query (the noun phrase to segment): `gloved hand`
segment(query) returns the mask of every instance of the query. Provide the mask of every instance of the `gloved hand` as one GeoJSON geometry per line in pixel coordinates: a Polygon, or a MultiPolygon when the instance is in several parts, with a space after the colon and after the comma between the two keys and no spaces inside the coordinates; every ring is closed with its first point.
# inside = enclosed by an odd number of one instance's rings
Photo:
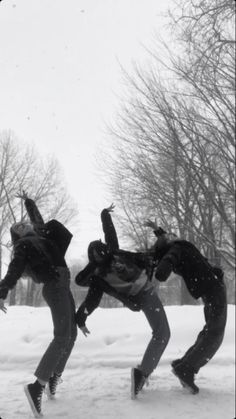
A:
{"type": "Polygon", "coordinates": [[[87,328],[86,326],[82,326],[81,328],[80,326],[80,329],[85,336],[86,338],[89,333],[90,335],[90,332],[87,328]]]}
{"type": "Polygon", "coordinates": [[[2,287],[0,284],[0,299],[4,299],[2,300],[6,299],[8,292],[8,288],[6,286],[2,285],[2,287]]]}
{"type": "Polygon", "coordinates": [[[109,212],[113,212],[113,211],[115,207],[115,206],[113,203],[108,207],[104,209],[109,212]]]}
{"type": "Polygon", "coordinates": [[[21,198],[23,200],[24,200],[28,199],[28,195],[27,194],[23,189],[22,192],[16,194],[16,197],[21,198]]]}
{"type": "Polygon", "coordinates": [[[5,306],[4,305],[4,300],[2,299],[0,299],[0,310],[4,312],[5,314],[7,311],[7,310],[5,306]]]}

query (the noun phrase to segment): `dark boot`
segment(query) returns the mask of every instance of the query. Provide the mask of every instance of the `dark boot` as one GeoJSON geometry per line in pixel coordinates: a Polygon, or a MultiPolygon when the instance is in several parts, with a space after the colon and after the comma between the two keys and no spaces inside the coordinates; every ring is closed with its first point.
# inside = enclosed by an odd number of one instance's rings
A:
{"type": "Polygon", "coordinates": [[[172,372],[177,376],[180,381],[181,385],[185,388],[186,388],[193,394],[197,394],[199,391],[199,389],[194,382],[194,368],[191,366],[183,362],[179,363],[173,367],[172,372]]]}
{"type": "Polygon", "coordinates": [[[135,399],[138,394],[142,389],[148,377],[138,368],[132,368],[131,373],[131,399],[135,399]]]}
{"type": "Polygon", "coordinates": [[[45,386],[41,385],[36,379],[35,383],[26,385],[24,388],[24,390],[35,418],[39,418],[39,417],[43,416],[41,412],[42,395],[45,388],[45,386]]]}
{"type": "Polygon", "coordinates": [[[53,399],[55,398],[56,391],[58,384],[62,383],[61,376],[62,375],[54,373],[50,378],[48,384],[46,388],[46,391],[48,398],[53,399]]]}

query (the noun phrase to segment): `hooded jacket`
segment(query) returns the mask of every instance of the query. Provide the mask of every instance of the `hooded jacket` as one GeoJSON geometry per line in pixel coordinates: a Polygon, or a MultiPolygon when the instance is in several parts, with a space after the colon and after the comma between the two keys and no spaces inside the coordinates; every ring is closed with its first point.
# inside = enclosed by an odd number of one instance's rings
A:
{"type": "Polygon", "coordinates": [[[94,309],[98,307],[104,292],[112,296],[120,301],[129,308],[134,311],[140,311],[140,305],[136,296],[141,292],[147,290],[152,286],[143,272],[147,267],[149,260],[147,254],[140,252],[135,253],[119,249],[118,239],[110,213],[105,208],[101,213],[101,218],[104,235],[109,254],[103,265],[97,265],[95,261],[91,258],[87,266],[80,272],[76,275],[75,282],[80,286],[89,286],[88,293],[84,301],[79,308],[76,315],[77,323],[79,327],[84,326],[87,317],[94,309]]]}
{"type": "Polygon", "coordinates": [[[29,275],[36,283],[45,283],[49,281],[57,279],[58,276],[57,267],[67,267],[64,256],[70,242],[72,235],[61,223],[56,220],[52,220],[44,224],[43,220],[33,200],[26,199],[25,204],[30,220],[34,227],[36,234],[28,234],[19,239],[14,243],[12,260],[9,264],[7,272],[4,278],[0,283],[0,298],[6,298],[9,289],[12,289],[16,284],[18,279],[25,273],[29,275]]]}
{"type": "Polygon", "coordinates": [[[157,255],[158,263],[155,272],[155,277],[160,281],[165,281],[169,276],[171,272],[173,272],[181,276],[185,282],[188,290],[193,298],[197,299],[206,295],[211,294],[222,286],[223,282],[223,271],[219,268],[212,266],[208,261],[193,244],[185,240],[173,240],[165,245],[157,251],[156,257],[157,255]]]}

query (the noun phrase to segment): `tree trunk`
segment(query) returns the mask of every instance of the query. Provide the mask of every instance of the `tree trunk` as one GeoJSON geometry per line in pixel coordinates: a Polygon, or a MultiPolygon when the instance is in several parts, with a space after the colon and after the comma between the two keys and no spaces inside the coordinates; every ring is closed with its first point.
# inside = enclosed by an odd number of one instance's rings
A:
{"type": "Polygon", "coordinates": [[[29,277],[28,282],[26,298],[26,305],[30,306],[34,306],[34,296],[36,288],[36,285],[34,281],[32,281],[29,277]]]}

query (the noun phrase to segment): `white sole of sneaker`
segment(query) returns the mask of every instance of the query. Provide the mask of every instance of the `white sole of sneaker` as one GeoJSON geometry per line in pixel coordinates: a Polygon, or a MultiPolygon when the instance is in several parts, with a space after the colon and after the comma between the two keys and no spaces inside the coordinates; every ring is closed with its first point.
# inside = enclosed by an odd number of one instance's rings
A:
{"type": "Polygon", "coordinates": [[[54,394],[53,396],[50,392],[48,385],[47,384],[45,391],[46,394],[49,400],[55,400],[56,398],[54,394]]]}
{"type": "Polygon", "coordinates": [[[35,418],[40,418],[44,415],[41,413],[37,412],[37,411],[34,404],[28,389],[28,387],[26,384],[24,387],[24,391],[28,400],[29,403],[32,411],[33,413],[35,418]]]}
{"type": "Polygon", "coordinates": [[[134,368],[132,368],[131,371],[131,399],[134,400],[136,399],[137,395],[135,393],[135,389],[134,374],[134,368]]]}

